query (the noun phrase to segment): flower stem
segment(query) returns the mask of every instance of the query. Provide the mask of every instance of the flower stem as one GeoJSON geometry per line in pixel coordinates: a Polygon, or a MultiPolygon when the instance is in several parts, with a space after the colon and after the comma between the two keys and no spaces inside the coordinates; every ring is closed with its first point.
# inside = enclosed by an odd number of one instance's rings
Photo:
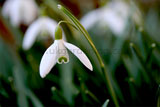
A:
{"type": "Polygon", "coordinates": [[[70,25],[76,29],[77,30],[78,30],[76,26],[73,24],[67,21],[61,20],[60,22],[59,20],[58,26],[60,26],[60,24],[65,23],[70,25]]]}
{"type": "Polygon", "coordinates": [[[106,82],[109,88],[110,93],[115,105],[118,106],[119,106],[117,98],[113,87],[111,83],[111,80],[109,78],[109,74],[105,68],[103,61],[100,55],[92,41],[92,40],[88,33],[85,29],[80,23],[76,17],[70,13],[67,9],[60,5],[58,5],[58,8],[64,12],[70,19],[74,24],[79,31],[83,34],[88,41],[95,53],[97,57],[101,67],[101,69],[105,76],[106,82]]]}

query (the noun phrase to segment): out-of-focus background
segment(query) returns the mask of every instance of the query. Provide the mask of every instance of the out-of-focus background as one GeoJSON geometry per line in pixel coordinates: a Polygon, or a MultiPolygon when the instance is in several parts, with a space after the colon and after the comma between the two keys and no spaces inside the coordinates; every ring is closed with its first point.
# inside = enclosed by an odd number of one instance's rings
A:
{"type": "MultiPolygon", "coordinates": [[[[26,50],[23,49],[22,44],[24,36],[29,26],[41,16],[41,13],[45,13],[45,15],[57,22],[61,20],[68,20],[66,16],[57,8],[57,4],[61,4],[70,10],[80,21],[89,33],[104,62],[111,82],[120,106],[160,106],[160,0],[35,0],[39,12],[30,24],[20,23],[20,26],[15,26],[11,21],[13,17],[17,15],[16,10],[19,2],[23,1],[25,0],[0,0],[0,106],[18,106],[22,107],[33,106],[37,107],[46,106],[100,106],[106,106],[106,102],[108,98],[109,100],[108,106],[114,106],[112,96],[109,92],[109,87],[106,85],[104,76],[100,68],[100,65],[94,52],[82,34],[71,26],[66,24],[62,24],[64,35],[67,41],[81,48],[88,56],[93,66],[93,73],[89,70],[69,51],[70,62],[66,64],[56,64],[48,75],[42,79],[39,74],[39,66],[41,58],[45,51],[54,41],[49,34],[38,34],[35,41],[30,49],[26,50]],[[6,17],[2,11],[6,1],[11,1],[6,10],[10,8],[12,15],[6,17]],[[17,5],[12,6],[13,2],[15,2],[18,1],[17,5]]],[[[20,9],[23,15],[23,5],[20,9]]],[[[26,16],[23,18],[30,17],[32,16],[26,16]]]]}

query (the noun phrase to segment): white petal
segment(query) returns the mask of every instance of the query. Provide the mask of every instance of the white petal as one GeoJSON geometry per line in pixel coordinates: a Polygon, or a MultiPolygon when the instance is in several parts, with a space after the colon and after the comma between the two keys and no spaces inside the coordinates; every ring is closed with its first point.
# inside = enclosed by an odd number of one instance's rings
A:
{"type": "Polygon", "coordinates": [[[14,3],[9,7],[11,8],[10,13],[10,19],[13,26],[19,26],[21,22],[21,17],[22,19],[21,15],[20,10],[21,12],[20,4],[21,6],[21,2],[17,0],[13,1],[15,2],[11,2],[14,3]]]}
{"type": "Polygon", "coordinates": [[[126,24],[124,19],[120,16],[118,16],[118,14],[111,10],[107,10],[104,19],[103,17],[104,20],[107,24],[110,29],[111,30],[113,30],[111,31],[117,35],[120,34],[122,34],[125,28],[125,26],[126,24]]]}
{"type": "Polygon", "coordinates": [[[56,51],[57,44],[55,40],[54,44],[51,45],[45,52],[41,60],[40,65],[40,76],[43,78],[49,73],[52,68],[56,63],[56,57],[57,55],[56,53],[57,49],[56,51]]]}
{"type": "Polygon", "coordinates": [[[41,29],[40,30],[41,24],[40,20],[35,21],[33,24],[30,25],[30,26],[27,30],[24,36],[23,43],[23,49],[27,50],[28,49],[32,46],[35,41],[36,38],[41,29]]]}
{"type": "MultiPolygon", "coordinates": [[[[94,10],[85,15],[80,21],[83,26],[87,29],[90,29],[99,19],[100,21],[101,16],[100,18],[101,14],[101,10],[99,9],[95,10],[94,10]]],[[[103,14],[103,13],[102,12],[102,14],[103,14]]]]}
{"type": "Polygon", "coordinates": [[[23,0],[22,7],[23,5],[22,9],[23,7],[23,14],[22,12],[23,19],[23,23],[27,25],[31,23],[36,17],[38,12],[38,8],[35,2],[31,0],[23,0]]]}
{"type": "Polygon", "coordinates": [[[9,15],[10,10],[10,6],[11,6],[13,1],[11,0],[6,0],[6,1],[3,6],[2,8],[2,12],[3,16],[8,17],[9,15]]]}
{"type": "Polygon", "coordinates": [[[108,7],[103,8],[104,14],[102,20],[104,19],[104,20],[107,24],[111,31],[117,35],[122,34],[124,32],[126,25],[126,21],[128,17],[129,9],[127,6],[128,5],[123,2],[117,1],[115,1],[110,3],[106,6],[108,7]]]}
{"type": "Polygon", "coordinates": [[[93,71],[93,68],[91,63],[88,58],[81,49],[80,49],[74,45],[66,42],[64,42],[64,45],[77,57],[86,67],[92,71],[93,71]]]}
{"type": "Polygon", "coordinates": [[[46,25],[48,31],[54,40],[55,31],[56,25],[57,27],[57,22],[52,19],[48,17],[45,18],[46,22],[45,21],[46,25]]]}

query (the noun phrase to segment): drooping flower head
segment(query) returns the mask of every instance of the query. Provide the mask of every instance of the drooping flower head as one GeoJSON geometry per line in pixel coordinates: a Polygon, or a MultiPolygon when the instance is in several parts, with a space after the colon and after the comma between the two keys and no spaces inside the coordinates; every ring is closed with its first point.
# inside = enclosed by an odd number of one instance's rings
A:
{"type": "Polygon", "coordinates": [[[36,17],[38,13],[38,7],[35,2],[34,0],[6,0],[2,9],[2,12],[3,16],[8,17],[10,18],[8,19],[10,19],[13,26],[18,26],[22,23],[27,25],[31,23],[36,17]]]}
{"type": "Polygon", "coordinates": [[[23,49],[28,50],[30,47],[31,49],[31,47],[35,41],[37,36],[39,35],[37,34],[43,34],[45,32],[46,34],[46,32],[50,35],[51,35],[52,38],[54,38],[54,33],[56,32],[52,29],[55,29],[57,25],[57,22],[46,16],[44,16],[39,18],[31,24],[27,30],[24,36],[23,43],[23,49]]]}
{"type": "Polygon", "coordinates": [[[68,49],[83,63],[86,67],[92,71],[93,69],[92,65],[88,58],[81,49],[80,49],[74,45],[66,42],[62,39],[62,31],[60,27],[58,25],[55,32],[55,40],[53,44],[47,49],[42,57],[40,64],[40,76],[43,78],[47,75],[56,63],[60,64],[64,63],[68,63],[69,61],[69,56],[67,50],[68,49]]]}

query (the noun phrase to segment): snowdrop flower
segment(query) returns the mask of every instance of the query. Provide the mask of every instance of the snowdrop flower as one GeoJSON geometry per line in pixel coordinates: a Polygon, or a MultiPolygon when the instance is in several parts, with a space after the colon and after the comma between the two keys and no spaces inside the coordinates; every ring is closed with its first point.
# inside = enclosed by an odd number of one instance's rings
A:
{"type": "Polygon", "coordinates": [[[19,26],[21,22],[22,23],[27,25],[30,24],[36,17],[38,12],[38,8],[34,0],[6,0],[2,9],[2,12],[3,16],[8,17],[9,17],[13,26],[19,26]]]}
{"type": "Polygon", "coordinates": [[[47,75],[55,64],[58,63],[58,64],[67,63],[69,62],[69,56],[67,50],[68,49],[83,63],[86,67],[92,71],[93,69],[91,63],[87,57],[82,50],[77,47],[74,45],[66,42],[62,40],[62,31],[60,27],[58,25],[55,32],[55,40],[53,44],[47,49],[42,57],[40,64],[40,76],[43,78],[47,75]]]}
{"type": "Polygon", "coordinates": [[[125,3],[121,1],[113,1],[109,3],[108,2],[107,6],[94,10],[85,15],[81,20],[82,25],[87,29],[91,28],[96,22],[101,22],[101,24],[106,24],[114,34],[118,35],[122,34],[125,29],[128,16],[129,16],[129,6],[125,3]]]}
{"type": "Polygon", "coordinates": [[[57,22],[56,22],[50,18],[45,16],[41,17],[31,24],[27,30],[24,36],[23,43],[23,49],[27,50],[32,46],[35,41],[37,36],[39,35],[37,34],[42,34],[47,32],[48,33],[52,36],[53,39],[54,37],[54,33],[55,33],[54,29],[56,28],[57,24],[57,22]]]}

